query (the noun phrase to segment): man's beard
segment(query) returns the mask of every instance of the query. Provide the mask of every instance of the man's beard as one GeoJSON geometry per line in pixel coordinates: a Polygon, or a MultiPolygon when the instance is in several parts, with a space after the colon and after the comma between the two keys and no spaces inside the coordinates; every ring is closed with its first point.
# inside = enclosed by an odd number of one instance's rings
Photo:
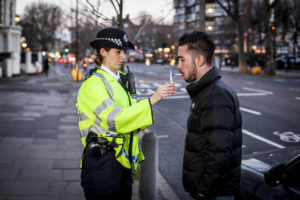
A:
{"type": "Polygon", "coordinates": [[[195,63],[193,62],[191,74],[190,72],[189,76],[185,79],[183,79],[187,82],[194,82],[195,81],[197,77],[196,76],[197,72],[197,68],[195,63]]]}

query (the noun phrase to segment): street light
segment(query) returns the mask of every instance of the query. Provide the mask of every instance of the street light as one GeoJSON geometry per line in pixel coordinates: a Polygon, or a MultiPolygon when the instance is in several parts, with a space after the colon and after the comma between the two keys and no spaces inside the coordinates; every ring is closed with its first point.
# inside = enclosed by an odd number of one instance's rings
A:
{"type": "Polygon", "coordinates": [[[21,16],[17,15],[16,14],[15,19],[16,24],[18,24],[20,21],[20,17],[21,16]]]}
{"type": "Polygon", "coordinates": [[[27,47],[27,43],[25,42],[24,42],[21,44],[23,48],[26,48],[27,47]]]}

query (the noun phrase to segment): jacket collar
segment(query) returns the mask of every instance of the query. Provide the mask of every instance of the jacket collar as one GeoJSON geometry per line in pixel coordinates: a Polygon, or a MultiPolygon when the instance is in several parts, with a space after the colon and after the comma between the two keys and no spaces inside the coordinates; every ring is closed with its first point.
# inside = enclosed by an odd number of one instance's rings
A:
{"type": "Polygon", "coordinates": [[[188,93],[190,97],[191,98],[192,98],[199,92],[208,85],[217,79],[221,78],[221,76],[216,67],[214,67],[206,73],[198,82],[189,84],[186,88],[188,93]]]}

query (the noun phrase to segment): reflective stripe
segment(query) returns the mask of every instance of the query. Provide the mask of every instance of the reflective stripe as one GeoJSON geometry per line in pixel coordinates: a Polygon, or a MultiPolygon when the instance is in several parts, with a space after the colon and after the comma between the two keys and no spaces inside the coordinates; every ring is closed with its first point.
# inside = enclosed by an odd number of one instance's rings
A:
{"type": "Polygon", "coordinates": [[[85,129],[81,130],[80,129],[81,137],[85,137],[87,136],[89,132],[100,133],[104,133],[107,131],[103,129],[99,126],[93,126],[85,129]]]}
{"type": "Polygon", "coordinates": [[[107,122],[109,130],[116,132],[115,119],[115,118],[122,108],[120,105],[116,105],[118,106],[115,106],[111,112],[109,114],[107,118],[107,122]]]}
{"type": "Polygon", "coordinates": [[[99,126],[93,126],[90,128],[90,132],[99,133],[104,133],[107,131],[99,126]]]}
{"type": "Polygon", "coordinates": [[[94,121],[95,123],[101,126],[101,122],[102,122],[97,116],[94,121]]]}
{"type": "Polygon", "coordinates": [[[81,137],[86,137],[88,135],[89,131],[90,128],[85,128],[87,129],[80,130],[81,137]]]}
{"type": "Polygon", "coordinates": [[[82,121],[90,119],[85,115],[86,114],[82,112],[78,114],[79,118],[79,121],[82,121]]]}
{"type": "MultiPolygon", "coordinates": [[[[122,148],[120,155],[127,158],[129,161],[129,157],[126,153],[125,149],[122,148]]],[[[132,156],[132,159],[134,163],[138,162],[138,156],[132,156]]]]}
{"type": "Polygon", "coordinates": [[[112,88],[108,82],[104,77],[103,75],[98,73],[94,73],[93,75],[98,76],[100,79],[101,77],[101,79],[105,85],[108,92],[111,98],[113,98],[113,92],[112,88]]]}
{"type": "Polygon", "coordinates": [[[108,98],[104,100],[101,105],[97,107],[94,111],[95,115],[97,116],[104,110],[110,106],[114,104],[114,100],[113,102],[110,98],[108,98]]]}

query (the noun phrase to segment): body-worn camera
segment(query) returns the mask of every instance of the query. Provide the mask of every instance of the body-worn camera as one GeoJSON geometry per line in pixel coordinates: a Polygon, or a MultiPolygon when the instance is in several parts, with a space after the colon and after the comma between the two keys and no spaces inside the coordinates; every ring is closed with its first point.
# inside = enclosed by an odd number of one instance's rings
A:
{"type": "Polygon", "coordinates": [[[130,91],[132,98],[135,98],[136,100],[136,92],[135,81],[133,73],[131,73],[128,66],[127,67],[127,72],[128,70],[126,77],[127,75],[128,86],[128,90],[130,91]]]}

